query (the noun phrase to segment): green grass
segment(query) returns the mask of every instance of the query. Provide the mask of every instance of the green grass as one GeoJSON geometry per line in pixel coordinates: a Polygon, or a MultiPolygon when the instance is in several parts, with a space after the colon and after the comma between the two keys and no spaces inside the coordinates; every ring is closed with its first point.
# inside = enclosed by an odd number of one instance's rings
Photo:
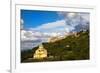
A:
{"type": "Polygon", "coordinates": [[[66,38],[56,42],[50,43],[43,43],[44,48],[47,49],[48,54],[48,58],[40,60],[36,60],[34,59],[28,60],[28,58],[32,58],[35,51],[38,47],[33,48],[32,50],[22,51],[21,54],[21,62],[36,62],[51,61],[65,61],[69,60],[67,61],[72,60],[85,60],[89,59],[89,31],[83,32],[82,31],[78,33],[79,37],[75,37],[74,35],[67,36],[66,38]],[[50,57],[51,56],[53,57],[50,57]]]}

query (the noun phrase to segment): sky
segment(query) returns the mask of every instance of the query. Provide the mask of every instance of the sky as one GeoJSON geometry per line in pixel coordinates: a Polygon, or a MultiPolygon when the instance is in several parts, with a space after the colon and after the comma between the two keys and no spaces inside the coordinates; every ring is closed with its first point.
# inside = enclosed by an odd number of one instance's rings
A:
{"type": "Polygon", "coordinates": [[[75,30],[77,31],[76,27],[78,26],[79,28],[78,27],[79,31],[81,29],[80,26],[77,25],[81,24],[83,26],[88,23],[89,26],[89,13],[84,13],[80,12],[76,13],[78,12],[65,12],[51,11],[46,11],[32,10],[21,10],[21,19],[23,22],[23,29],[27,30],[31,30],[45,32],[49,32],[47,33],[52,32],[58,32],[56,31],[61,32],[65,32],[63,31],[69,32],[73,30],[75,31],[75,30]],[[81,19],[80,17],[81,15],[81,19]]]}
{"type": "Polygon", "coordinates": [[[49,22],[50,23],[51,22],[55,22],[55,21],[63,19],[62,17],[58,15],[56,11],[44,11],[30,10],[21,10],[21,19],[25,20],[24,21],[24,29],[33,28],[37,27],[41,25],[49,22]]]}
{"type": "Polygon", "coordinates": [[[24,29],[22,30],[21,31],[21,49],[24,50],[22,49],[26,50],[24,49],[30,49],[36,46],[40,43],[45,41],[45,42],[49,39],[47,38],[58,36],[62,36],[66,35],[66,33],[74,32],[78,32],[82,30],[85,30],[89,29],[90,19],[90,15],[89,13],[79,12],[70,12],[60,11],[62,12],[56,11],[41,11],[37,10],[39,11],[35,10],[21,10],[21,29],[24,29]]]}

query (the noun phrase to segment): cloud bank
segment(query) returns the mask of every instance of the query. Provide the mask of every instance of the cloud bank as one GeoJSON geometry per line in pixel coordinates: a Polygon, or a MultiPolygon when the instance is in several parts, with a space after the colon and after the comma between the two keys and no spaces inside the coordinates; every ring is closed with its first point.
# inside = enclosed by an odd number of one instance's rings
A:
{"type": "Polygon", "coordinates": [[[21,48],[22,50],[25,49],[23,50],[27,49],[31,49],[36,46],[40,44],[40,43],[45,41],[46,42],[48,38],[56,36],[63,36],[70,32],[76,31],[85,30],[89,29],[89,23],[90,19],[89,15],[90,17],[89,13],[77,13],[73,12],[75,13],[71,12],[58,12],[58,15],[64,17],[62,20],[58,20],[54,22],[50,22],[48,23],[42,24],[39,26],[35,28],[29,28],[28,30],[23,29],[23,27],[24,22],[22,18],[21,21],[21,29],[22,29],[24,30],[21,30],[21,48]]]}
{"type": "Polygon", "coordinates": [[[58,12],[58,15],[64,17],[65,22],[66,20],[66,25],[70,26],[70,27],[74,28],[73,31],[78,31],[82,30],[89,29],[90,13],[89,15],[89,13],[75,12],[58,12]]]}

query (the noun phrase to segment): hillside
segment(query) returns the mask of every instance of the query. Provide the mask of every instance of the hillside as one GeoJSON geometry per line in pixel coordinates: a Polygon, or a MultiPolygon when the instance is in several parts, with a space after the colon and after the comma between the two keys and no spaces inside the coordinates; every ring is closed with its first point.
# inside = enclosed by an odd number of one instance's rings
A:
{"type": "Polygon", "coordinates": [[[67,37],[58,41],[46,43],[42,43],[44,47],[47,51],[48,53],[48,57],[45,59],[40,60],[36,60],[32,59],[30,60],[27,58],[32,58],[34,53],[35,53],[35,51],[38,47],[33,48],[32,50],[22,51],[21,54],[21,62],[35,62],[39,61],[37,62],[44,61],[57,61],[72,60],[84,60],[89,59],[89,31],[84,31],[86,32],[81,31],[77,33],[77,36],[73,34],[74,35],[65,36],[67,37]]]}

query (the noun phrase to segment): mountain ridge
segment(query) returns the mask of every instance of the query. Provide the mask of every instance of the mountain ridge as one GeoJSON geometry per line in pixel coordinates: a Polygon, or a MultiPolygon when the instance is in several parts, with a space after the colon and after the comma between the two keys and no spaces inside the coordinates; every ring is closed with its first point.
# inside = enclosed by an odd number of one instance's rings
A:
{"type": "MultiPolygon", "coordinates": [[[[57,61],[72,60],[85,60],[89,59],[89,31],[88,30],[86,31],[81,31],[77,33],[77,37],[76,34],[70,35],[66,37],[65,38],[58,41],[52,42],[50,42],[42,43],[45,49],[47,50],[48,54],[48,58],[41,61],[57,61]]],[[[28,60],[27,59],[31,57],[31,59],[34,53],[38,48],[38,46],[36,47],[31,50],[30,49],[30,53],[28,52],[27,51],[26,58],[25,57],[25,53],[23,54],[22,52],[22,62],[28,62],[28,60]]],[[[33,62],[36,60],[32,60],[29,62],[33,62]]]]}

